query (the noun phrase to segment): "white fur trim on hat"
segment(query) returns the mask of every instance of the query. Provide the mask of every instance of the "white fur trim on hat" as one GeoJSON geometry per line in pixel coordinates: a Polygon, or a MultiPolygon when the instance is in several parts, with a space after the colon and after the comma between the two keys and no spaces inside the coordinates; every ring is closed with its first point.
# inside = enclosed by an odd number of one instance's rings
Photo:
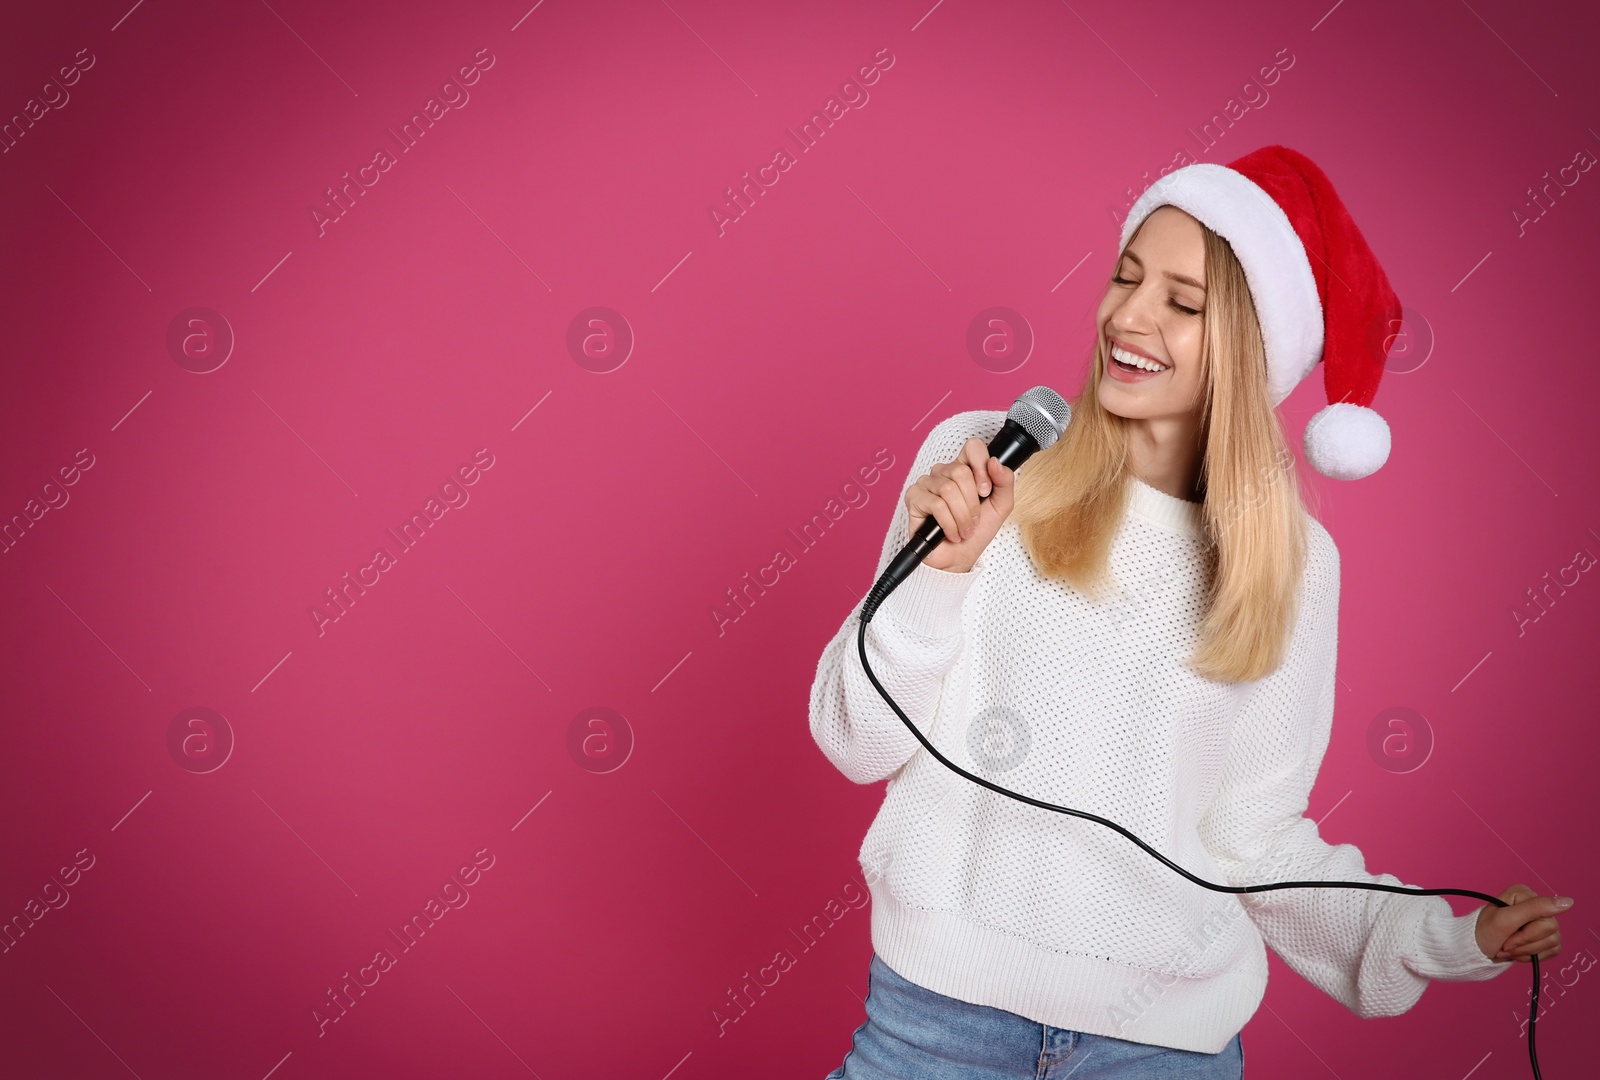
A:
{"type": "Polygon", "coordinates": [[[1385,464],[1391,449],[1391,430],[1380,414],[1370,408],[1346,402],[1328,404],[1314,414],[1304,430],[1303,444],[1307,461],[1320,473],[1333,479],[1350,480],[1364,478],[1385,464]]]}
{"type": "Polygon", "coordinates": [[[1324,341],[1323,311],[1306,251],[1283,209],[1253,181],[1233,169],[1210,162],[1184,165],[1156,181],[1139,196],[1122,225],[1122,247],[1145,216],[1161,205],[1170,204],[1183,210],[1229,241],[1244,270],[1255,304],[1268,362],[1268,384],[1274,406],[1281,403],[1321,358],[1324,341]]]}

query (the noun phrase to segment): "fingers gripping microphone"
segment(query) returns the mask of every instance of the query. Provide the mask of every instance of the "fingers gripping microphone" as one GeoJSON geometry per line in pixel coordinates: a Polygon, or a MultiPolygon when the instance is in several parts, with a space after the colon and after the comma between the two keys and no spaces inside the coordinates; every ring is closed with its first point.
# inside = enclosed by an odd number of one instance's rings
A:
{"type": "MultiPolygon", "coordinates": [[[[1015,471],[1036,452],[1052,447],[1065,430],[1071,418],[1071,406],[1051,388],[1041,385],[1028,390],[1014,402],[1001,429],[988,445],[988,454],[1015,471]]],[[[944,539],[942,528],[931,513],[886,568],[866,598],[861,617],[863,622],[870,621],[880,604],[944,539]]]]}

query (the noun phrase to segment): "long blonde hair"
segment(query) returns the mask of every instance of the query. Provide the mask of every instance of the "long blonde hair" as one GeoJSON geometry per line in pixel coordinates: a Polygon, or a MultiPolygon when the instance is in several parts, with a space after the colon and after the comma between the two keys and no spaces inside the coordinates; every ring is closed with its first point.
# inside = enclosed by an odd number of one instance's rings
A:
{"type": "MultiPolygon", "coordinates": [[[[1245,274],[1229,243],[1202,223],[1207,291],[1201,359],[1202,555],[1206,591],[1198,646],[1186,663],[1201,677],[1228,682],[1259,679],[1281,665],[1295,619],[1307,544],[1308,516],[1295,463],[1270,398],[1263,341],[1245,274]]],[[[1014,512],[1021,538],[1039,574],[1065,581],[1098,601],[1109,578],[1109,551],[1130,493],[1129,421],[1101,406],[1097,392],[1104,367],[1103,340],[1097,332],[1093,364],[1072,407],[1072,419],[1060,440],[1018,472],[1014,512]]]]}

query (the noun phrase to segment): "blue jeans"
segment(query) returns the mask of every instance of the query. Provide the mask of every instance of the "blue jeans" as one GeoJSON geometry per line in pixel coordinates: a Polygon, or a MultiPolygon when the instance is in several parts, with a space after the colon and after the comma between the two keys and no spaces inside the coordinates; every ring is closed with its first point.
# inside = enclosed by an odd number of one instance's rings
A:
{"type": "Polygon", "coordinates": [[[1174,1049],[1049,1027],[1002,1009],[964,1002],[921,987],[896,973],[874,953],[870,968],[866,1023],[857,1029],[843,1064],[826,1080],[1068,1080],[1130,1080],[1179,1076],[1189,1080],[1239,1080],[1243,1075],[1243,1046],[1238,1034],[1221,1053],[1211,1054],[1174,1049]]]}

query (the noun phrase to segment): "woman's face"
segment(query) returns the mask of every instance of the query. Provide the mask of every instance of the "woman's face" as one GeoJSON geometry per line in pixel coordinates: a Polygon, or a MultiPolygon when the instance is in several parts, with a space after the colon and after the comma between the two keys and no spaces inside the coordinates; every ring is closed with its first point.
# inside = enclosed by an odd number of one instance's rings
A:
{"type": "Polygon", "coordinates": [[[1148,216],[1119,263],[1098,310],[1097,322],[1107,369],[1101,375],[1097,390],[1100,404],[1110,412],[1135,420],[1198,414],[1201,388],[1200,363],[1206,302],[1203,235],[1198,220],[1171,205],[1159,207],[1148,216]],[[1162,366],[1159,373],[1129,372],[1118,364],[1112,353],[1127,350],[1162,366]]]}

